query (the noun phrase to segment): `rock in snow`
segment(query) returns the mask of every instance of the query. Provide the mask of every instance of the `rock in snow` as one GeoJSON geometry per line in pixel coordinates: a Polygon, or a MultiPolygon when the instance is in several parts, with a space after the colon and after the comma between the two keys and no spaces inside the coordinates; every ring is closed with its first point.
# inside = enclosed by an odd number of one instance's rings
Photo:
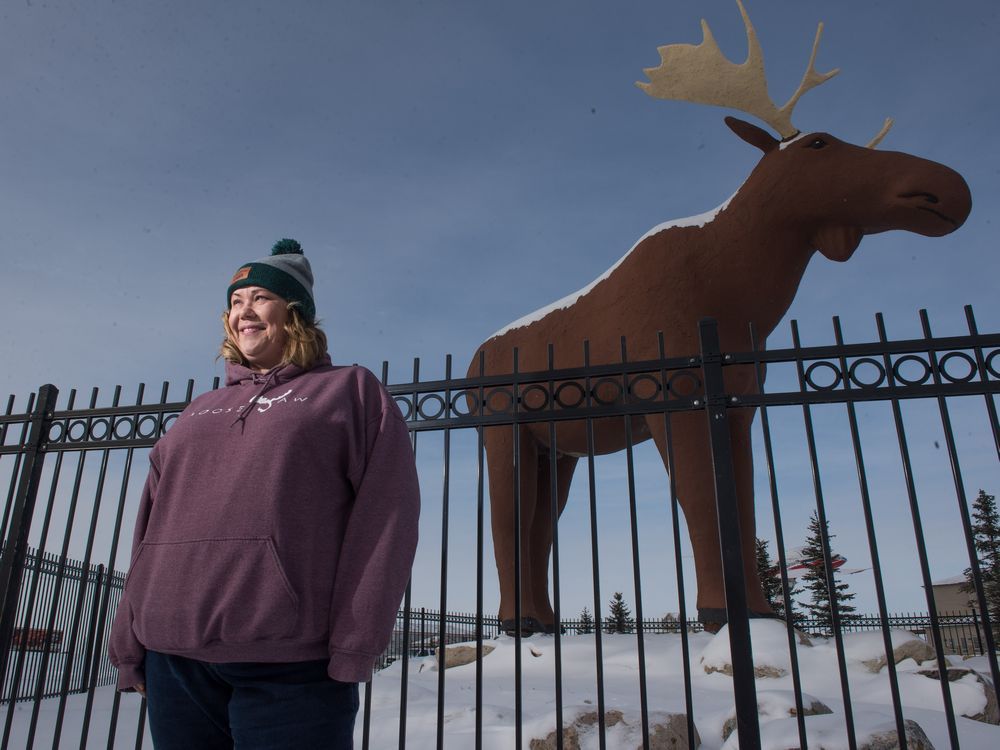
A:
{"type": "MultiPolygon", "coordinates": [[[[985,705],[981,711],[963,713],[967,718],[995,725],[1000,725],[1000,707],[998,703],[996,691],[987,679],[974,670],[965,668],[948,668],[947,673],[947,678],[950,683],[955,683],[961,681],[967,683],[975,683],[983,693],[985,705]]],[[[940,679],[940,671],[936,669],[921,669],[916,673],[937,681],[940,679]]]]}
{"type": "MultiPolygon", "coordinates": [[[[475,645],[459,644],[445,647],[445,669],[461,666],[475,662],[477,649],[475,645]]],[[[494,650],[494,646],[484,643],[482,647],[482,651],[484,659],[494,650]]],[[[435,662],[431,667],[431,671],[436,671],[439,663],[435,662]]]]}
{"type": "MultiPolygon", "coordinates": [[[[752,643],[755,677],[760,678],[778,678],[788,674],[791,668],[788,650],[788,638],[785,622],[768,618],[752,621],[752,643]]],[[[718,672],[732,677],[733,671],[731,661],[728,626],[723,626],[702,653],[700,661],[706,674],[718,672]]],[[[811,640],[799,634],[799,645],[811,647],[811,640]]]]}
{"type": "MultiPolygon", "coordinates": [[[[934,649],[924,641],[908,633],[904,634],[910,637],[897,645],[898,640],[896,636],[904,631],[892,631],[893,655],[894,664],[898,664],[905,659],[910,658],[919,664],[935,660],[936,656],[934,649]]],[[[884,649],[880,641],[879,646],[880,652],[876,658],[861,660],[871,673],[877,673],[887,665],[884,649]]]]}
{"type": "MultiPolygon", "coordinates": [[[[762,722],[782,718],[798,716],[794,691],[765,690],[757,689],[758,718],[762,722]]],[[[806,693],[802,693],[803,716],[821,715],[834,713],[829,707],[817,698],[806,693]]],[[[723,726],[722,737],[725,741],[736,730],[737,722],[734,706],[732,713],[723,726]]]]}
{"type": "MultiPolygon", "coordinates": [[[[649,744],[651,750],[678,750],[689,747],[686,715],[680,714],[664,714],[656,712],[650,715],[649,744]]],[[[629,721],[619,709],[605,711],[605,724],[610,747],[643,749],[642,730],[638,723],[629,721]],[[613,735],[615,744],[610,740],[613,735]]],[[[563,750],[579,750],[591,740],[596,740],[599,733],[598,713],[594,710],[578,714],[574,721],[562,730],[563,750]]],[[[554,750],[558,747],[556,731],[552,731],[545,739],[531,739],[529,750],[554,750]]],[[[702,743],[695,728],[693,745],[696,749],[702,743]]]]}
{"type": "MultiPolygon", "coordinates": [[[[893,728],[873,732],[863,743],[859,744],[859,750],[897,750],[900,746],[897,729],[893,728]]],[[[923,730],[914,720],[904,720],[904,729],[907,748],[911,750],[935,750],[933,745],[923,730]]]]}

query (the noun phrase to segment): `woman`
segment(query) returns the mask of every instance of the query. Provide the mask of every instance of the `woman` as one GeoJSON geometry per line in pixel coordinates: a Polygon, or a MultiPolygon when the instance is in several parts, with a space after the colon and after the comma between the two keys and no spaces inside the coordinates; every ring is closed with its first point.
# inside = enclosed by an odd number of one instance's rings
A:
{"type": "Polygon", "coordinates": [[[323,333],[316,327],[310,264],[295,240],[281,240],[267,257],[241,266],[228,286],[222,355],[226,360],[226,387],[195,398],[154,448],[136,522],[130,571],[112,629],[109,656],[119,671],[118,689],[146,695],[152,737],[157,748],[351,748],[359,682],[370,679],[375,661],[388,643],[415,551],[419,505],[417,478],[406,426],[397,406],[372,373],[360,367],[332,367],[323,333]]]}

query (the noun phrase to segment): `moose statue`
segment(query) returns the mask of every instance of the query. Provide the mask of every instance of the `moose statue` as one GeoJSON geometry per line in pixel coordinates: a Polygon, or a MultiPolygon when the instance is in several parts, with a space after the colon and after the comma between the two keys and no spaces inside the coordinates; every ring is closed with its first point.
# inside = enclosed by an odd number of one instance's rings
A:
{"type": "MultiPolygon", "coordinates": [[[[780,139],[751,123],[728,116],[724,121],[738,137],[764,154],[738,191],[712,213],[660,224],[643,236],[610,270],[584,288],[500,330],[481,345],[468,370],[470,376],[511,374],[515,347],[520,373],[547,369],[551,343],[557,368],[583,366],[583,339],[589,340],[590,365],[619,362],[621,337],[628,339],[630,360],[651,360],[660,357],[655,332],[665,332],[666,357],[688,356],[698,351],[698,321],[715,317],[723,351],[751,351],[750,323],[761,346],[790,307],[808,262],[817,251],[832,261],[848,261],[865,235],[900,229],[926,236],[943,236],[961,227],[971,209],[971,194],[962,176],[946,166],[903,153],[874,150],[892,122],[866,147],[848,144],[824,132],[802,133],[791,124],[792,109],[802,95],[839,72],[817,73],[814,63],[823,28],[819,24],[806,73],[792,97],[780,108],[769,97],[759,41],[742,2],[737,0],[748,38],[748,60],[738,65],[725,58],[703,20],[703,43],[660,47],[661,65],[646,70],[649,81],[636,84],[650,96],[728,107],[755,116],[778,132],[780,139]]],[[[623,420],[594,420],[590,443],[584,420],[559,421],[553,446],[547,423],[484,427],[493,535],[501,597],[499,615],[506,632],[551,632],[556,625],[547,589],[553,533],[551,486],[557,488],[556,508],[562,513],[579,457],[623,451],[627,441],[653,440],[668,470],[667,434],[662,415],[630,417],[629,437],[623,420]],[[520,555],[520,587],[515,580],[515,549],[520,555]],[[514,595],[520,589],[520,623],[514,595]]],[[[699,619],[711,628],[727,620],[707,419],[699,410],[671,415],[674,481],[694,552],[699,619]]],[[[746,407],[729,413],[748,607],[753,617],[773,614],[761,590],[754,557],[755,528],[750,428],[755,411],[746,407]]],[[[725,391],[736,395],[756,392],[756,376],[750,366],[726,368],[725,391]]]]}

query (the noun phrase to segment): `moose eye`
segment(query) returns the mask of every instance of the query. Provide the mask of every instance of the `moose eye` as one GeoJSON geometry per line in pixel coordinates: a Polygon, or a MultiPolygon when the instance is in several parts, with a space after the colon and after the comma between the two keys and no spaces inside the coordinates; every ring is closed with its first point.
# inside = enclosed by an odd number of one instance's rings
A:
{"type": "Polygon", "coordinates": [[[824,139],[820,138],[815,138],[806,146],[809,148],[818,150],[823,148],[827,146],[828,144],[824,139]]]}

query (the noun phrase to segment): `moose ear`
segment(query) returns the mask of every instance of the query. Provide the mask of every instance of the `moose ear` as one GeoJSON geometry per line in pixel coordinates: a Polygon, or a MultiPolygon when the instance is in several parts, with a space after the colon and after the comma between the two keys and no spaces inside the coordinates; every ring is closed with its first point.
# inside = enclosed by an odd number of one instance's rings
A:
{"type": "Polygon", "coordinates": [[[734,117],[727,116],[724,121],[730,129],[740,138],[744,141],[758,148],[766,154],[778,146],[780,142],[764,130],[750,123],[734,117]]]}

